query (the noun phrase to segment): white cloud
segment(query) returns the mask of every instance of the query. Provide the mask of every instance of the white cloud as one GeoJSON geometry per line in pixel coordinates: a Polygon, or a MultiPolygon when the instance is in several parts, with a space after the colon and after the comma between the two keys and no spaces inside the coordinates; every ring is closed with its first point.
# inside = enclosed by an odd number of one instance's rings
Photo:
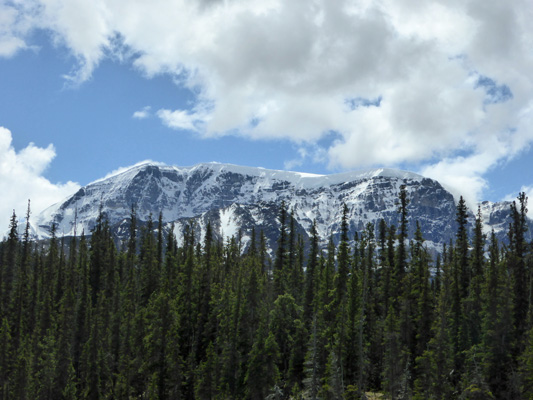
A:
{"type": "Polygon", "coordinates": [[[118,0],[32,0],[31,14],[17,7],[18,18],[10,18],[2,35],[6,55],[22,48],[27,28],[18,28],[20,20],[34,20],[34,26],[52,31],[58,45],[66,46],[80,62],[70,76],[77,82],[88,79],[101,60],[125,52],[134,66],[147,75],[172,74],[178,83],[197,93],[197,103],[188,110],[160,109],[157,114],[164,124],[175,129],[194,131],[204,137],[237,134],[254,139],[289,139],[300,145],[315,145],[333,130],[340,138],[323,149],[332,167],[351,168],[373,165],[395,166],[404,163],[423,163],[421,169],[444,177],[446,167],[462,173],[461,166],[473,169],[453,183],[474,198],[485,188],[484,174],[498,163],[513,156],[533,141],[531,94],[533,90],[533,30],[529,27],[533,16],[533,3],[529,0],[475,0],[424,2],[414,8],[409,0],[343,1],[315,0],[271,0],[227,1],[155,0],[150,2],[118,0]],[[513,96],[502,102],[489,102],[493,97],[477,82],[482,76],[507,87],[513,96]],[[381,98],[380,104],[346,108],[347,99],[374,99],[381,98]]]}
{"type": "Polygon", "coordinates": [[[487,181],[481,175],[489,169],[494,162],[492,158],[484,154],[478,154],[465,157],[446,158],[436,163],[423,167],[421,171],[422,175],[438,180],[442,184],[452,193],[457,200],[462,196],[466,200],[468,207],[472,210],[476,210],[476,204],[479,200],[483,191],[488,185],[487,181]]]}
{"type": "Polygon", "coordinates": [[[23,149],[17,152],[12,145],[12,133],[7,129],[0,126],[0,191],[2,195],[2,201],[0,205],[0,228],[0,232],[4,232],[9,224],[9,219],[15,209],[19,220],[25,217],[27,206],[27,201],[31,200],[32,215],[36,215],[45,208],[63,199],[79,189],[79,184],[72,182],[53,184],[42,175],[55,156],[55,151],[53,145],[43,148],[38,147],[31,143],[23,149]]]}
{"type": "Polygon", "coordinates": [[[285,161],[284,164],[284,168],[287,170],[292,170],[294,169],[302,166],[304,162],[309,156],[308,150],[304,147],[300,147],[297,151],[299,157],[285,161]]]}
{"type": "Polygon", "coordinates": [[[6,35],[4,36],[0,36],[0,57],[9,57],[15,54],[19,50],[25,48],[25,44],[22,39],[11,36],[6,35]]]}
{"type": "Polygon", "coordinates": [[[311,161],[312,163],[321,164],[325,163],[327,160],[327,155],[322,147],[314,144],[304,144],[297,149],[298,157],[288,160],[284,161],[284,168],[287,170],[293,170],[302,166],[305,162],[311,161]]]}
{"type": "MultiPolygon", "coordinates": [[[[528,212],[527,214],[529,218],[533,218],[533,185],[528,185],[530,186],[522,186],[519,192],[524,192],[527,198],[528,202],[528,212]]],[[[518,202],[517,198],[518,194],[519,193],[512,193],[514,194],[509,194],[505,196],[504,200],[509,201],[514,201],[518,202]]]]}
{"type": "Polygon", "coordinates": [[[28,48],[24,38],[28,33],[32,27],[31,18],[31,13],[28,12],[29,8],[22,10],[22,7],[18,8],[1,2],[0,5],[0,57],[8,58],[13,56],[19,51],[28,48]]]}
{"type": "Polygon", "coordinates": [[[157,111],[157,115],[165,125],[172,129],[199,132],[203,132],[205,124],[209,117],[204,112],[191,112],[187,110],[177,110],[173,111],[166,109],[161,109],[157,111]]]}
{"type": "Polygon", "coordinates": [[[150,112],[151,108],[150,106],[146,106],[139,110],[134,112],[132,116],[133,118],[138,119],[145,119],[149,117],[150,117],[151,113],[150,112]]]}

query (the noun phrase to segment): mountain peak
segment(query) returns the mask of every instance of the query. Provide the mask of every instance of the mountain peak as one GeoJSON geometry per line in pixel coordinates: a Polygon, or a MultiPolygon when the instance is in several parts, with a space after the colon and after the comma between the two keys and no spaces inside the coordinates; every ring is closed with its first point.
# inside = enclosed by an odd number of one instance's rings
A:
{"type": "Polygon", "coordinates": [[[338,185],[346,182],[366,180],[378,177],[404,179],[419,181],[423,179],[428,179],[416,173],[394,169],[386,168],[369,169],[325,175],[293,171],[267,169],[260,167],[253,167],[241,166],[233,164],[214,162],[207,162],[198,164],[191,166],[170,166],[165,164],[152,161],[145,161],[126,168],[122,168],[108,175],[104,178],[92,182],[92,184],[105,181],[112,178],[128,180],[132,178],[140,171],[149,170],[155,168],[167,172],[189,175],[192,175],[201,171],[208,171],[214,174],[218,175],[226,173],[233,173],[245,176],[256,177],[265,180],[270,180],[285,181],[302,188],[312,188],[321,186],[338,185]]]}
{"type": "MultiPolygon", "coordinates": [[[[252,229],[265,232],[271,247],[275,247],[279,228],[278,217],[280,205],[283,201],[294,216],[299,233],[306,237],[314,220],[324,245],[330,236],[337,237],[340,230],[343,204],[349,208],[350,237],[366,228],[368,223],[373,223],[376,230],[380,219],[384,219],[389,225],[398,225],[397,201],[401,186],[406,185],[410,202],[409,206],[410,232],[414,233],[416,220],[426,235],[426,244],[437,248],[455,237],[455,204],[453,196],[436,181],[411,172],[383,168],[324,175],[266,169],[211,162],[188,167],[170,166],[148,160],[128,168],[120,169],[84,187],[63,202],[50,207],[37,217],[34,228],[43,237],[47,236],[52,224],[56,224],[58,234],[70,235],[83,230],[87,233],[94,227],[101,207],[118,237],[126,235],[132,205],[136,208],[137,217],[141,224],[151,216],[155,217],[161,212],[166,228],[174,225],[178,239],[186,224],[193,223],[196,231],[201,237],[209,221],[220,238],[239,232],[244,241],[249,240],[252,229]]],[[[483,207],[486,220],[501,228],[507,219],[504,208],[492,205],[483,207]]]]}

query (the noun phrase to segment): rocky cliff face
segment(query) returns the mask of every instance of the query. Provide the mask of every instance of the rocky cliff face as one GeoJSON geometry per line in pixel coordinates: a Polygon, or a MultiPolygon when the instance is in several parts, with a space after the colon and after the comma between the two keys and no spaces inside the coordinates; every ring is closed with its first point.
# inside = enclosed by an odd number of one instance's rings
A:
{"type": "MultiPolygon", "coordinates": [[[[166,230],[173,224],[179,241],[182,237],[184,227],[192,222],[199,239],[203,234],[209,221],[218,238],[239,237],[245,247],[249,241],[253,227],[258,234],[262,229],[271,248],[275,248],[279,226],[277,218],[282,201],[294,216],[298,231],[306,238],[314,219],[323,245],[331,235],[338,241],[343,203],[349,208],[350,237],[363,230],[368,223],[374,223],[376,227],[381,217],[389,224],[398,225],[397,203],[400,186],[405,185],[409,200],[410,237],[415,232],[415,220],[419,222],[429,248],[440,249],[443,244],[454,238],[456,230],[454,197],[437,182],[413,173],[388,169],[379,169],[323,176],[212,163],[186,168],[146,164],[133,167],[126,171],[88,185],[66,200],[47,209],[36,218],[34,229],[42,238],[47,236],[52,223],[56,223],[58,235],[72,235],[83,231],[88,235],[95,224],[101,208],[119,241],[127,236],[131,207],[135,206],[138,220],[145,223],[151,215],[156,220],[161,211],[166,230]]],[[[481,206],[487,233],[494,227],[500,237],[504,238],[509,220],[509,204],[483,202],[481,206]]]]}

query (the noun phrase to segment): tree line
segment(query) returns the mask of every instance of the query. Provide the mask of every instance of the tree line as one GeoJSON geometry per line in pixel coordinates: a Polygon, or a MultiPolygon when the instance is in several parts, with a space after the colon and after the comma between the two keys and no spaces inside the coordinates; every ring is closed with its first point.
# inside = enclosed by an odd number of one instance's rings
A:
{"type": "Polygon", "coordinates": [[[498,243],[494,232],[485,236],[479,209],[471,236],[467,230],[469,212],[463,199],[457,203],[457,235],[434,260],[429,254],[417,221],[409,221],[407,191],[402,186],[398,200],[399,226],[389,226],[382,220],[349,238],[348,208],[344,205],[339,244],[330,239],[326,250],[320,248],[316,223],[311,227],[309,244],[297,232],[293,215],[283,203],[280,208],[277,249],[270,256],[263,233],[254,231],[245,252],[238,237],[216,240],[209,225],[202,241],[197,242],[193,226],[187,227],[179,245],[172,229],[165,234],[161,217],[139,228],[134,206],[131,211],[129,239],[117,249],[103,211],[89,237],[58,238],[54,228],[47,244],[31,241],[28,208],[24,232],[19,238],[17,217],[13,212],[8,235],[0,244],[0,399],[364,399],[369,392],[378,392],[391,399],[533,399],[533,247],[523,237],[527,228],[527,198],[523,192],[512,205],[507,244],[498,243]],[[407,238],[408,226],[413,222],[417,228],[413,238],[407,238]]]}

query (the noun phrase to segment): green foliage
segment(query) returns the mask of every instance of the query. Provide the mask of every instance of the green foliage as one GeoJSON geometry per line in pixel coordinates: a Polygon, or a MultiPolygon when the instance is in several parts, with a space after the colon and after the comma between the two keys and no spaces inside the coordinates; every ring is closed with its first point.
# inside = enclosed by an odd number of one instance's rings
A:
{"type": "Polygon", "coordinates": [[[533,399],[533,320],[530,302],[532,246],[524,240],[527,199],[522,193],[512,207],[508,246],[500,246],[493,232],[487,245],[479,213],[470,239],[467,227],[468,212],[464,200],[458,202],[456,238],[434,262],[425,244],[421,227],[408,225],[408,190],[402,186],[398,203],[398,230],[380,220],[377,231],[372,223],[356,234],[354,246],[350,246],[348,208],[344,205],[338,245],[331,236],[326,249],[321,249],[315,222],[310,229],[310,242],[305,244],[295,220],[282,203],[279,216],[280,228],[277,251],[271,264],[264,234],[253,232],[251,244],[245,252],[240,237],[217,241],[209,224],[202,242],[198,242],[194,226],[188,226],[179,247],[172,229],[165,234],[161,214],[156,226],[152,220],[139,229],[134,206],[130,217],[130,236],[119,251],[116,246],[102,211],[90,238],[58,238],[54,228],[47,244],[31,243],[28,224],[21,240],[18,236],[16,214],[9,221],[9,234],[0,244],[0,399],[359,399],[374,391],[392,399],[533,399]]]}
{"type": "Polygon", "coordinates": [[[529,400],[533,399],[533,326],[529,331],[527,337],[526,348],[520,360],[520,371],[522,378],[523,383],[521,387],[524,398],[529,400]]]}

